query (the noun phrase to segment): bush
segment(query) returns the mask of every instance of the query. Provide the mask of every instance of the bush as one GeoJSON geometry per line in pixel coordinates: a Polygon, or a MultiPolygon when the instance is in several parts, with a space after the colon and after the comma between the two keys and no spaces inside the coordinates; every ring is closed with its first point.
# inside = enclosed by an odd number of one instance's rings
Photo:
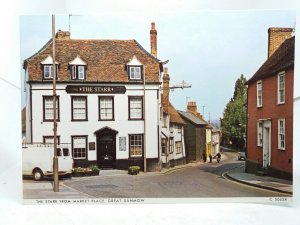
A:
{"type": "Polygon", "coordinates": [[[97,165],[93,164],[94,165],[90,165],[89,168],[92,172],[92,175],[95,176],[99,175],[100,170],[97,165]]]}
{"type": "Polygon", "coordinates": [[[73,169],[72,174],[74,177],[82,177],[84,175],[85,171],[85,169],[80,167],[75,168],[73,169]]]}
{"type": "Polygon", "coordinates": [[[130,166],[128,169],[128,174],[135,175],[137,175],[139,173],[140,169],[140,167],[138,166],[130,166]]]}
{"type": "Polygon", "coordinates": [[[85,169],[81,167],[77,167],[73,169],[74,172],[79,173],[86,171],[85,170],[85,169]]]}
{"type": "Polygon", "coordinates": [[[84,171],[84,175],[87,176],[91,176],[93,172],[92,171],[90,168],[86,168],[84,171]]]}

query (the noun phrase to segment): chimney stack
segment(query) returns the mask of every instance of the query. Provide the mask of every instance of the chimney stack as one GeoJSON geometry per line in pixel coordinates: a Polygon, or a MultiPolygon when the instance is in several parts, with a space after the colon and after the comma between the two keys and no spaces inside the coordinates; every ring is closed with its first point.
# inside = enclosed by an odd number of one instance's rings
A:
{"type": "Polygon", "coordinates": [[[187,111],[193,113],[195,115],[197,115],[197,106],[196,102],[188,102],[187,107],[187,111]]]}
{"type": "Polygon", "coordinates": [[[162,102],[162,106],[164,110],[164,111],[168,113],[169,99],[169,80],[170,80],[168,72],[168,68],[166,67],[164,68],[163,83],[163,89],[162,102]]]}
{"type": "Polygon", "coordinates": [[[58,32],[57,32],[55,37],[57,38],[55,39],[64,40],[70,40],[70,32],[68,31],[64,31],[58,30],[58,32]]]}
{"type": "Polygon", "coordinates": [[[268,29],[268,57],[270,57],[278,48],[284,41],[292,36],[293,29],[291,28],[282,28],[272,27],[268,29]]]}
{"type": "Polygon", "coordinates": [[[155,22],[153,22],[151,23],[150,38],[151,54],[155,57],[157,57],[157,30],[155,28],[155,22]]]}

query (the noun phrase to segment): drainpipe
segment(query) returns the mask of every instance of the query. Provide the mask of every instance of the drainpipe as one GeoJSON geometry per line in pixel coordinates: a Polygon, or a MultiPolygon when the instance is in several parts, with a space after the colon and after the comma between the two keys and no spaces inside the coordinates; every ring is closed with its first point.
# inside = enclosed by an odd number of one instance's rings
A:
{"type": "Polygon", "coordinates": [[[146,154],[146,81],[145,81],[146,79],[145,74],[146,66],[144,66],[143,71],[143,81],[144,97],[143,105],[144,121],[144,147],[143,151],[144,159],[144,173],[148,172],[147,171],[147,167],[146,154]]]}
{"type": "Polygon", "coordinates": [[[33,131],[32,116],[32,87],[31,83],[29,83],[30,89],[30,126],[31,140],[31,144],[33,144],[33,131]]]}

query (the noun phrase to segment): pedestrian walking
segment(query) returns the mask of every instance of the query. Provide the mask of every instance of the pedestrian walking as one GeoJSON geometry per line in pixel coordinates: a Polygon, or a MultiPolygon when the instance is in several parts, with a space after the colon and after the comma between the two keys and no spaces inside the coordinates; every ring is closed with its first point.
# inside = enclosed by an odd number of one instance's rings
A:
{"type": "Polygon", "coordinates": [[[205,153],[203,153],[202,156],[204,162],[208,161],[207,160],[207,157],[205,153]]]}
{"type": "Polygon", "coordinates": [[[209,155],[210,163],[212,163],[212,158],[213,158],[211,154],[209,155]]]}

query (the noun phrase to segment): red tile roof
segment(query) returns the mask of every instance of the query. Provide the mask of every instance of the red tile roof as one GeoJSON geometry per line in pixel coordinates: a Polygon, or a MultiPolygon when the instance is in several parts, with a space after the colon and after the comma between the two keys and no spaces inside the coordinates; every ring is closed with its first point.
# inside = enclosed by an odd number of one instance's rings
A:
{"type": "Polygon", "coordinates": [[[245,84],[249,84],[268,77],[273,75],[276,73],[294,66],[294,62],[295,42],[295,37],[292,37],[283,42],[280,46],[265,62],[259,69],[245,84]]]}
{"type": "Polygon", "coordinates": [[[178,113],[176,109],[175,109],[171,103],[169,103],[169,106],[168,113],[170,117],[170,123],[181,124],[185,124],[185,123],[181,117],[178,113]]]}
{"type": "MultiPolygon", "coordinates": [[[[69,67],[69,63],[78,56],[87,63],[86,80],[85,82],[94,82],[98,81],[103,82],[128,82],[128,74],[126,70],[126,65],[132,58],[135,55],[138,59],[146,68],[146,82],[160,82],[159,77],[160,61],[149,53],[135,40],[78,40],[66,38],[56,39],[56,60],[59,64],[58,82],[63,81],[71,81],[71,76],[69,67]]],[[[28,81],[42,81],[42,70],[41,63],[48,55],[52,55],[52,38],[42,49],[32,56],[24,61],[24,69],[28,68],[29,77],[28,81]]]]}

